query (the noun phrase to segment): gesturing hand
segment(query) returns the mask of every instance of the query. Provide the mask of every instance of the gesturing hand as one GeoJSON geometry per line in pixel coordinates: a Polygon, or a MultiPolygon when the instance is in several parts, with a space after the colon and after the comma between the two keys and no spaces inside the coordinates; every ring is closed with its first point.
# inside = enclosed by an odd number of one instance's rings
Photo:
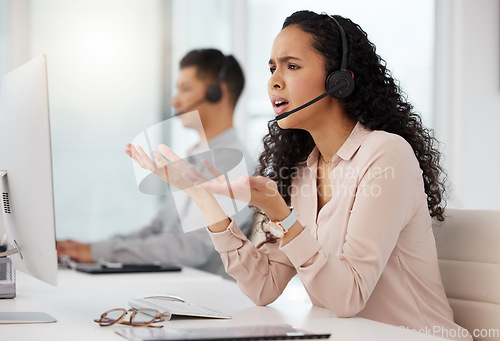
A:
{"type": "Polygon", "coordinates": [[[177,155],[167,146],[163,144],[158,146],[159,152],[152,151],[155,161],[145,152],[141,146],[135,146],[127,143],[125,153],[131,157],[139,166],[152,172],[166,182],[177,188],[182,190],[192,197],[206,191],[189,179],[194,179],[207,181],[208,179],[193,166],[177,155]]]}

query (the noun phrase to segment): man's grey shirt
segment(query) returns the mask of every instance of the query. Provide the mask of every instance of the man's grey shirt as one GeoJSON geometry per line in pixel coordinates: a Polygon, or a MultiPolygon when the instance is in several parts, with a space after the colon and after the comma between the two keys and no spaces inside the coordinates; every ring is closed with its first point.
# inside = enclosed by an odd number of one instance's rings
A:
{"type": "MultiPolygon", "coordinates": [[[[227,277],[219,254],[215,249],[206,229],[202,228],[187,233],[183,232],[178,210],[172,195],[167,195],[161,209],[151,223],[138,231],[127,235],[118,235],[104,241],[96,242],[91,245],[92,259],[111,262],[134,263],[151,263],[155,262],[180,264],[221,275],[227,277]]],[[[242,142],[238,137],[234,128],[230,128],[212,139],[208,143],[208,149],[213,150],[220,148],[232,148],[242,152],[249,174],[253,173],[255,164],[249,156],[242,142]]],[[[252,211],[248,206],[232,217],[245,234],[249,237],[253,226],[252,211]]],[[[193,200],[189,200],[181,210],[181,214],[188,214],[192,210],[199,210],[193,200]]],[[[219,161],[217,166],[223,169],[229,169],[234,161],[229,158],[222,157],[219,161]]],[[[207,145],[192,147],[189,154],[194,156],[199,151],[207,151],[207,145]]],[[[200,159],[187,159],[198,169],[204,168],[200,159]]]]}

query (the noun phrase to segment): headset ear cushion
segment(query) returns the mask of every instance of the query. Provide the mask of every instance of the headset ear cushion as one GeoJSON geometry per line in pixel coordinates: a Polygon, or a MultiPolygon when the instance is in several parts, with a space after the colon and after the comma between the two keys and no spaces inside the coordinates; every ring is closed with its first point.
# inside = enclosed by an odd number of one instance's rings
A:
{"type": "Polygon", "coordinates": [[[332,93],[331,96],[338,99],[346,98],[348,96],[353,92],[355,84],[351,74],[347,71],[342,70],[338,70],[329,74],[327,77],[325,86],[327,91],[341,84],[345,84],[346,85],[337,90],[332,93]]]}
{"type": "Polygon", "coordinates": [[[220,86],[221,85],[217,83],[208,87],[206,91],[206,99],[210,102],[215,103],[219,101],[222,97],[222,90],[220,86]]]}

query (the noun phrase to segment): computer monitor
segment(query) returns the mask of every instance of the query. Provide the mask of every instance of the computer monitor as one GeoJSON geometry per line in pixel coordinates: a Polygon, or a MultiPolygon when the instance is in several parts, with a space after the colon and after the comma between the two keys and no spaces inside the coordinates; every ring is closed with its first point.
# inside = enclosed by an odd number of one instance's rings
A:
{"type": "Polygon", "coordinates": [[[0,93],[0,171],[1,215],[7,236],[8,249],[5,253],[12,261],[14,268],[52,285],[56,285],[58,268],[56,246],[50,133],[46,57],[42,55],[17,68],[4,76],[0,93]]]}

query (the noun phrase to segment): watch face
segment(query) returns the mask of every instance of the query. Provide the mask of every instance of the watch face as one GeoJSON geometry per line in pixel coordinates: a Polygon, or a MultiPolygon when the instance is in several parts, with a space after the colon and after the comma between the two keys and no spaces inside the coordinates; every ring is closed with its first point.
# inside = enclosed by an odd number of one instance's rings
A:
{"type": "Polygon", "coordinates": [[[278,224],[274,222],[269,222],[267,225],[270,233],[274,236],[278,238],[282,238],[284,235],[284,229],[278,224]]]}

